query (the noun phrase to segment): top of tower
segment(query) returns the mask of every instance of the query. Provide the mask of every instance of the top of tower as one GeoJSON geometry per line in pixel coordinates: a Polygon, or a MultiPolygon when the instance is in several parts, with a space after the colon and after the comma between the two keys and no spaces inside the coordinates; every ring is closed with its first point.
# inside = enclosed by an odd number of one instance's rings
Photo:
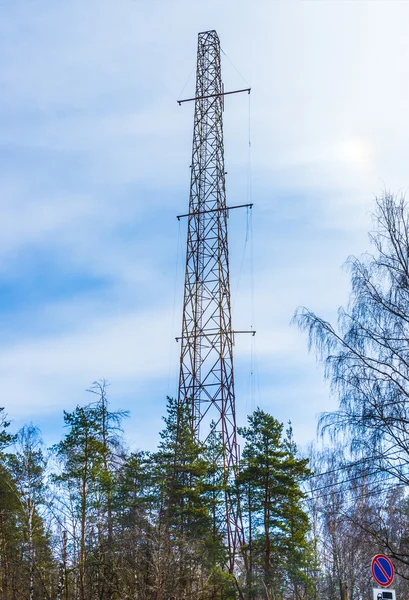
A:
{"type": "Polygon", "coordinates": [[[202,36],[211,35],[215,37],[218,37],[216,30],[210,30],[208,31],[199,32],[198,35],[198,36],[202,36]]]}

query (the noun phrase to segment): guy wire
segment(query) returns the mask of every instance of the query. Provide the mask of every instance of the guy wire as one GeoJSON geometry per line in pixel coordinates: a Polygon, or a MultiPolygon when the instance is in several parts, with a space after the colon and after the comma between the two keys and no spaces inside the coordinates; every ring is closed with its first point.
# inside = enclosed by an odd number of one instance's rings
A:
{"type": "Polygon", "coordinates": [[[174,390],[170,390],[171,380],[172,364],[172,360],[174,352],[175,343],[174,342],[175,314],[176,310],[176,299],[178,283],[179,265],[180,258],[181,254],[181,223],[182,222],[178,221],[178,230],[176,256],[176,261],[174,277],[174,287],[173,300],[172,319],[171,330],[169,338],[169,358],[168,371],[167,392],[167,396],[172,396],[174,390]]]}

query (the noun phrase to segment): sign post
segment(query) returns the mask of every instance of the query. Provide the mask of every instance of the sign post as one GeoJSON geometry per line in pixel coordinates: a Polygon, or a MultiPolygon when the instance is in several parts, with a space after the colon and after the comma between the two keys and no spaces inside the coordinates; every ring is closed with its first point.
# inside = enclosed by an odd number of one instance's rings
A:
{"type": "Polygon", "coordinates": [[[373,589],[373,600],[396,600],[395,591],[390,589],[386,590],[382,589],[391,585],[394,579],[395,571],[391,561],[385,554],[378,554],[372,559],[371,568],[373,577],[376,583],[382,587],[373,589]]]}

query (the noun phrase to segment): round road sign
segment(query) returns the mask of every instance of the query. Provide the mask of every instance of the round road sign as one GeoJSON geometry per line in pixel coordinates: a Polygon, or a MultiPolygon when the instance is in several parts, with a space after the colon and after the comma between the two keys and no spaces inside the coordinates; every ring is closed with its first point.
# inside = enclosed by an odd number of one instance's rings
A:
{"type": "Polygon", "coordinates": [[[372,559],[372,563],[371,565],[373,578],[375,579],[376,583],[383,587],[387,587],[393,582],[394,576],[394,568],[392,563],[390,559],[386,556],[382,554],[378,554],[372,559]]]}

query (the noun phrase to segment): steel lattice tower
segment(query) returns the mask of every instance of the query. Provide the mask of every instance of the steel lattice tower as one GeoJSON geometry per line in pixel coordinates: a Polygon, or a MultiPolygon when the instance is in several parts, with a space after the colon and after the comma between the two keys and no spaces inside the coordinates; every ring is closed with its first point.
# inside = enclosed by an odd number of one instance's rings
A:
{"type": "MultiPolygon", "coordinates": [[[[214,423],[216,431],[220,433],[222,444],[220,460],[226,483],[236,476],[239,460],[236,425],[233,358],[233,335],[231,314],[227,219],[228,209],[226,201],[223,130],[222,114],[225,95],[221,75],[220,42],[216,31],[207,31],[198,34],[196,86],[195,103],[189,210],[188,217],[187,249],[182,329],[179,382],[178,401],[191,405],[193,427],[199,439],[205,440],[210,432],[210,422],[214,423]]],[[[234,562],[234,557],[242,538],[237,504],[227,491],[225,499],[225,513],[223,517],[223,527],[229,548],[231,569],[234,562]]]]}

